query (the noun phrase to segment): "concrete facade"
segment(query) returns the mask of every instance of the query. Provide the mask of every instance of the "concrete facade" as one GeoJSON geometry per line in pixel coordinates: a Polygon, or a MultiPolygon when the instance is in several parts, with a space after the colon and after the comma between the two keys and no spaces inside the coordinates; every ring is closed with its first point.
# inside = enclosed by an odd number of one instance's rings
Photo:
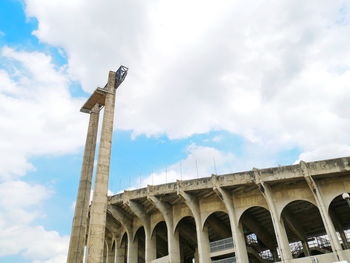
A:
{"type": "Polygon", "coordinates": [[[146,187],[107,197],[112,139],[116,89],[125,78],[127,69],[123,66],[116,72],[110,71],[107,85],[102,89],[98,87],[80,110],[90,114],[90,119],[71,237],[67,263],[82,263],[85,250],[85,262],[92,263],[208,263],[212,262],[223,263],[237,262],[242,263],[286,262],[291,263],[307,262],[311,263],[350,262],[350,207],[341,194],[350,192],[350,157],[319,161],[306,163],[302,161],[296,165],[259,169],[254,168],[250,171],[205,177],[196,179],[146,187]],[[93,199],[90,209],[88,210],[94,159],[99,112],[104,105],[104,112],[93,199]]]}
{"type": "Polygon", "coordinates": [[[302,162],[297,165],[286,166],[221,175],[192,180],[147,187],[108,197],[107,225],[105,238],[107,247],[116,247],[112,262],[126,262],[130,263],[143,262],[219,262],[327,262],[350,261],[350,208],[341,197],[342,193],[350,191],[350,157],[308,163],[302,162]],[[160,232],[156,229],[162,223],[167,227],[160,232]],[[118,256],[118,252],[123,249],[129,252],[118,256]],[[166,250],[166,255],[158,252],[166,250]]]}

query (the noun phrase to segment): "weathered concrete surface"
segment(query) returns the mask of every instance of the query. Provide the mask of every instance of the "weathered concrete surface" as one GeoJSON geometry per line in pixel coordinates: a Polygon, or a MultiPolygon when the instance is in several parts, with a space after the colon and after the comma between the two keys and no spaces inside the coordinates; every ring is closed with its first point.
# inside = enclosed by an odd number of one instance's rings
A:
{"type": "Polygon", "coordinates": [[[108,93],[106,94],[103,120],[97,167],[93,199],[90,212],[90,218],[88,239],[87,246],[87,263],[102,263],[103,261],[104,242],[106,222],[107,204],[107,198],[109,174],[112,139],[114,117],[115,101],[115,72],[110,71],[109,74],[107,88],[108,93]]]}
{"type": "MultiPolygon", "coordinates": [[[[154,244],[146,244],[154,238],[154,229],[159,222],[164,221],[168,227],[164,235],[167,240],[170,262],[190,262],[187,257],[192,257],[202,263],[211,261],[210,256],[221,253],[209,253],[209,243],[225,234],[228,228],[233,239],[236,261],[240,263],[253,262],[264,262],[259,253],[251,247],[247,247],[245,239],[248,232],[256,233],[261,243],[257,243],[262,252],[270,249],[270,256],[276,262],[315,262],[312,256],[307,255],[316,249],[326,254],[316,256],[319,262],[333,262],[341,260],[350,260],[349,250],[344,250],[347,246],[342,247],[339,242],[344,242],[336,238],[334,223],[330,217],[328,211],[335,199],[344,192],[350,192],[350,157],[342,158],[282,167],[263,169],[183,181],[128,191],[109,197],[108,202],[110,207],[117,209],[119,214],[113,218],[121,224],[120,229],[114,235],[123,234],[128,228],[129,249],[128,262],[136,262],[136,255],[146,255],[150,253],[146,251],[139,254],[139,249],[135,243],[137,231],[143,227],[148,236],[145,240],[145,247],[154,249],[154,244]],[[328,246],[325,242],[325,248],[314,248],[306,241],[313,237],[321,236],[321,241],[326,234],[328,246]],[[293,258],[289,245],[299,240],[303,245],[297,253],[306,253],[307,257],[299,258],[293,258]],[[179,230],[179,222],[189,217],[193,219],[191,225],[182,225],[179,230]],[[307,214],[311,206],[318,211],[320,218],[307,214]],[[311,188],[307,178],[311,178],[314,182],[311,188]],[[294,221],[303,215],[303,221],[294,221]],[[307,170],[307,177],[305,173],[305,166],[307,170]],[[135,203],[138,208],[136,212],[135,203]],[[258,211],[269,211],[263,213],[258,211]]],[[[339,213],[343,218],[337,222],[337,228],[350,229],[350,208],[338,202],[336,206],[339,213]]],[[[152,257],[138,258],[143,262],[151,262],[155,260],[153,252],[152,257]]],[[[120,258],[115,262],[123,262],[125,256],[120,258]]]]}
{"type": "Polygon", "coordinates": [[[82,263],[85,244],[86,242],[86,235],[88,220],[87,222],[91,188],[93,171],[93,167],[95,154],[97,133],[98,129],[99,114],[100,108],[99,104],[95,104],[90,113],[90,117],[86,141],[80,180],[75,209],[70,240],[69,249],[67,260],[67,263],[82,263]]]}

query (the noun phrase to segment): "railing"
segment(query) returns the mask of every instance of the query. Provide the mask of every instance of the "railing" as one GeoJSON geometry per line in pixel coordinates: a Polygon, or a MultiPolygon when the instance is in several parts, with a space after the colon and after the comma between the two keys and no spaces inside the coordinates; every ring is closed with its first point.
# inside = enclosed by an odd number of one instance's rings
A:
{"type": "Polygon", "coordinates": [[[269,250],[265,250],[258,253],[260,257],[261,258],[268,261],[274,261],[274,258],[270,250],[268,249],[269,250]]]}
{"type": "Polygon", "coordinates": [[[324,237],[318,236],[320,237],[316,237],[312,240],[308,241],[308,244],[309,248],[315,248],[313,247],[324,248],[330,248],[331,246],[329,239],[324,237]]]}
{"type": "MultiPolygon", "coordinates": [[[[331,247],[329,239],[323,236],[317,236],[319,237],[315,237],[307,242],[309,249],[317,248],[319,249],[323,249],[325,252],[330,251],[331,247]]],[[[293,256],[293,257],[297,257],[300,253],[303,253],[304,249],[303,245],[301,241],[297,241],[299,242],[294,242],[289,244],[290,249],[293,256]]]]}
{"type": "Polygon", "coordinates": [[[226,258],[217,260],[213,260],[212,263],[235,263],[236,261],[235,257],[228,257],[230,258],[226,258]]]}
{"type": "Polygon", "coordinates": [[[228,238],[216,241],[210,243],[210,252],[214,252],[222,250],[229,249],[234,247],[233,240],[233,238],[231,237],[229,238],[228,238]]]}
{"type": "Polygon", "coordinates": [[[303,245],[299,240],[298,242],[294,242],[289,244],[290,249],[293,256],[295,257],[299,255],[302,250],[303,252],[303,245]]]}

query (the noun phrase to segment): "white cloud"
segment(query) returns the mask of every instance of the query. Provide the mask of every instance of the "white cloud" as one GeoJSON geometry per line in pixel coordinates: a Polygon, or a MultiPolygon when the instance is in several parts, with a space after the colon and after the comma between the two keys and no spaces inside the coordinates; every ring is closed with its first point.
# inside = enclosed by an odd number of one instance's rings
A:
{"type": "MultiPolygon", "coordinates": [[[[0,257],[18,254],[26,258],[31,259],[37,262],[36,260],[50,260],[54,260],[58,258],[62,259],[66,256],[68,243],[68,237],[59,235],[56,231],[47,231],[41,226],[34,225],[35,220],[46,216],[41,206],[44,201],[50,198],[52,191],[38,184],[29,184],[19,180],[15,181],[7,181],[0,184],[0,257]]],[[[62,260],[56,262],[63,262],[62,260]]]]}
{"type": "Polygon", "coordinates": [[[26,258],[31,259],[35,262],[57,262],[64,263],[68,249],[69,237],[66,236],[62,237],[55,231],[48,231],[40,226],[33,227],[31,226],[15,226],[13,227],[2,230],[2,233],[0,241],[1,248],[0,252],[0,256],[19,254],[26,258]]]}
{"type": "Polygon", "coordinates": [[[4,139],[0,145],[0,177],[9,179],[14,176],[23,175],[34,167],[28,162],[28,158],[36,155],[51,154],[61,154],[76,151],[83,143],[83,137],[86,119],[78,110],[82,103],[81,99],[72,98],[69,91],[69,80],[64,68],[56,68],[52,62],[50,56],[37,52],[30,52],[18,51],[4,46],[0,51],[2,64],[6,66],[0,72],[0,136],[4,139]]]}
{"type": "Polygon", "coordinates": [[[152,185],[156,185],[165,183],[174,182],[177,180],[186,180],[201,177],[207,177],[213,174],[219,174],[231,172],[234,165],[237,159],[232,153],[223,152],[211,147],[200,146],[195,144],[190,144],[186,150],[187,154],[186,158],[178,162],[167,167],[163,167],[160,171],[152,173],[146,177],[141,179],[140,183],[136,181],[135,185],[141,186],[152,185]]]}
{"type": "Polygon", "coordinates": [[[299,159],[296,163],[297,163],[301,160],[308,161],[315,161],[319,160],[337,158],[339,157],[350,156],[350,146],[346,145],[336,144],[328,144],[326,145],[322,145],[316,149],[314,150],[304,152],[300,154],[299,159]]]}
{"type": "Polygon", "coordinates": [[[226,130],[244,137],[258,146],[262,144],[280,148],[294,146],[306,152],[314,151],[324,144],[350,145],[349,110],[347,106],[350,77],[350,50],[343,48],[350,45],[349,4],[345,1],[254,1],[221,1],[213,5],[212,1],[177,1],[172,3],[161,1],[103,1],[95,2],[78,0],[74,1],[54,1],[26,0],[28,16],[34,16],[38,19],[39,27],[35,34],[42,41],[64,48],[68,56],[68,70],[72,76],[81,81],[85,90],[90,91],[97,85],[103,85],[106,80],[107,71],[123,64],[130,66],[130,73],[118,92],[118,128],[133,130],[134,134],[158,135],[166,134],[172,138],[180,138],[213,130],[226,130]]]}
{"type": "Polygon", "coordinates": [[[30,184],[19,178],[35,168],[28,160],[32,157],[42,155],[54,155],[75,152],[83,143],[86,124],[86,118],[78,111],[83,101],[72,97],[69,90],[70,80],[65,68],[57,68],[52,62],[51,57],[43,53],[20,51],[4,46],[0,51],[0,62],[1,66],[0,75],[0,135],[1,139],[0,151],[0,257],[5,256],[18,255],[38,263],[64,262],[67,254],[68,236],[61,236],[57,231],[49,231],[35,221],[47,217],[42,206],[52,195],[53,191],[39,184],[30,184]]]}

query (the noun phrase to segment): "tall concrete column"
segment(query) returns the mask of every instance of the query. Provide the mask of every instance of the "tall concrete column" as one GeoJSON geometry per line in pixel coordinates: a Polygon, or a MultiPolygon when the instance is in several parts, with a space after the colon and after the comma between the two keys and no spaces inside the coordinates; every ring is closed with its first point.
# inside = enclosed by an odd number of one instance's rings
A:
{"type": "Polygon", "coordinates": [[[157,255],[156,254],[156,237],[152,235],[151,231],[148,231],[145,236],[145,262],[147,263],[151,263],[152,261],[152,260],[156,259],[157,255]]]}
{"type": "Polygon", "coordinates": [[[174,231],[173,216],[172,211],[172,207],[168,204],[162,201],[158,198],[154,196],[148,196],[148,199],[153,202],[153,203],[161,213],[163,216],[165,220],[167,226],[168,248],[169,258],[170,262],[175,263],[180,263],[180,252],[179,239],[179,235],[178,231],[174,231]]]}
{"type": "Polygon", "coordinates": [[[134,201],[130,201],[126,203],[130,206],[129,207],[133,212],[140,220],[143,224],[143,225],[145,232],[145,261],[146,263],[150,263],[152,260],[156,258],[156,245],[154,241],[151,236],[152,235],[151,231],[150,222],[150,217],[142,206],[134,201]]]}
{"type": "Polygon", "coordinates": [[[169,261],[172,263],[180,263],[181,259],[180,258],[181,253],[180,252],[180,248],[179,231],[175,231],[171,230],[174,228],[168,228],[167,232],[168,236],[168,245],[169,257],[169,261]]]}
{"type": "Polygon", "coordinates": [[[249,261],[245,242],[245,238],[243,233],[243,229],[241,225],[237,222],[236,214],[232,198],[232,195],[228,192],[220,187],[214,187],[214,191],[217,191],[220,195],[221,196],[229,215],[232,237],[234,241],[235,254],[236,262],[241,263],[248,263],[249,261]]]}
{"type": "Polygon", "coordinates": [[[116,249],[115,247],[116,255],[116,263],[122,263],[126,262],[124,261],[126,256],[126,252],[128,252],[126,250],[127,245],[125,245],[126,247],[122,247],[121,241],[120,239],[117,243],[116,241],[116,249]]]}
{"type": "Polygon", "coordinates": [[[305,162],[301,161],[300,166],[303,172],[306,181],[315,199],[317,205],[319,209],[324,226],[331,244],[332,249],[338,261],[347,260],[343,253],[341,245],[337,236],[336,231],[327,209],[324,203],[320,189],[316,181],[312,177],[309,173],[307,165],[305,162]]]}
{"type": "Polygon", "coordinates": [[[127,263],[138,263],[138,240],[136,237],[134,241],[132,236],[128,236],[128,246],[127,259],[127,263]]]}
{"type": "Polygon", "coordinates": [[[185,202],[192,212],[193,215],[195,220],[196,228],[197,240],[199,259],[199,263],[211,263],[209,242],[207,230],[206,228],[202,229],[202,222],[200,212],[199,203],[197,199],[193,196],[183,191],[178,189],[178,194],[180,195],[184,198],[185,202]]]}
{"type": "Polygon", "coordinates": [[[115,246],[108,249],[107,259],[107,263],[115,263],[116,257],[116,243],[115,246]]]}
{"type": "MultiPolygon", "coordinates": [[[[129,245],[132,239],[132,223],[123,213],[120,209],[114,206],[110,205],[109,205],[107,209],[108,209],[109,213],[123,226],[126,231],[128,239],[127,252],[125,248],[126,247],[121,247],[121,246],[122,239],[120,242],[116,242],[120,244],[120,246],[116,246],[116,262],[119,263],[124,263],[124,260],[125,256],[128,257],[129,249],[129,245]]],[[[135,249],[132,246],[131,249],[135,249]]],[[[124,237],[120,237],[121,239],[124,237]]]]}
{"type": "Polygon", "coordinates": [[[103,247],[105,235],[107,204],[107,198],[109,174],[113,127],[115,102],[115,72],[110,71],[109,74],[107,87],[107,91],[105,99],[105,105],[102,128],[99,151],[95,184],[94,189],[94,194],[90,212],[90,216],[89,233],[87,247],[87,263],[102,263],[103,259],[103,247]]]}
{"type": "Polygon", "coordinates": [[[88,213],[92,180],[94,159],[95,155],[97,133],[98,131],[98,126],[100,106],[96,104],[91,111],[85,147],[82,167],[75,209],[70,240],[67,263],[83,263],[84,249],[86,241],[86,235],[88,220],[88,213]]]}
{"type": "Polygon", "coordinates": [[[256,182],[260,190],[266,201],[270,211],[273,224],[278,245],[280,251],[281,261],[284,262],[290,262],[293,258],[290,249],[288,239],[283,221],[280,217],[278,213],[275,205],[275,201],[273,199],[272,192],[269,185],[265,184],[260,178],[260,174],[259,170],[254,168],[253,170],[255,176],[256,182]]]}

